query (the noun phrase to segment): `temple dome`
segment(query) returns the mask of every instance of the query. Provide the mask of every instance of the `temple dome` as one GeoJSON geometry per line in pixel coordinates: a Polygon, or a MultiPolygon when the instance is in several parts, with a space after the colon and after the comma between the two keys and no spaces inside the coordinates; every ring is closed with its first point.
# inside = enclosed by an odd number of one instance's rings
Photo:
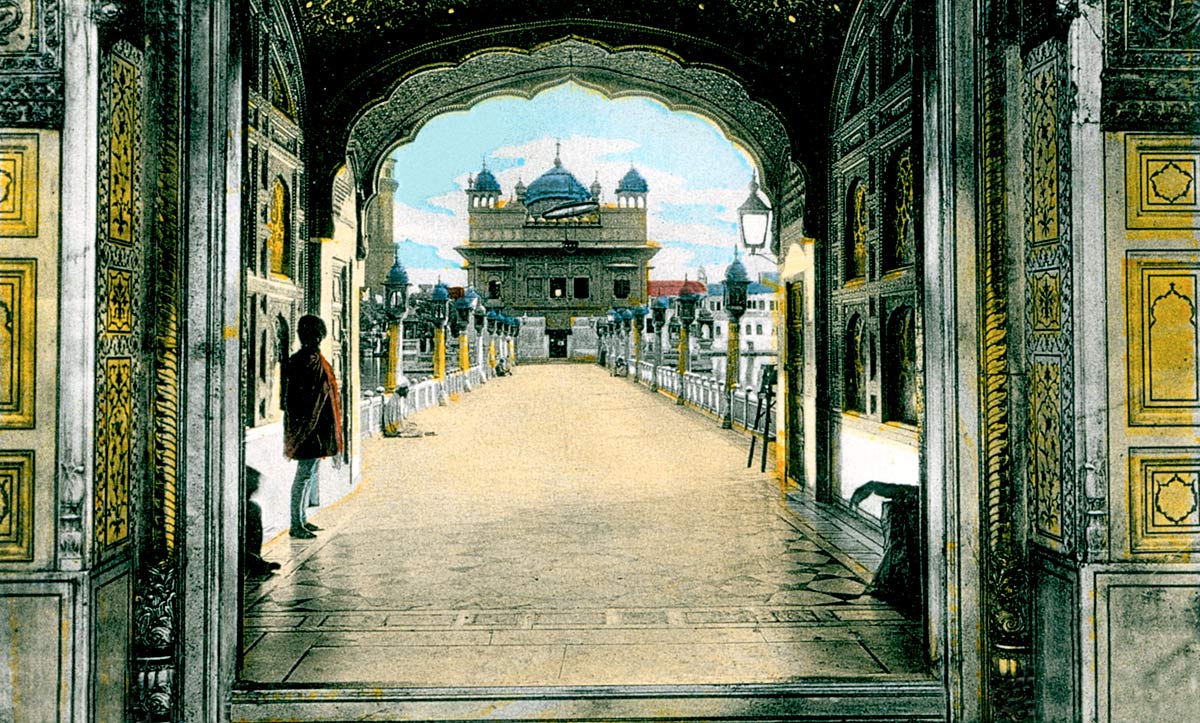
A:
{"type": "Polygon", "coordinates": [[[617,186],[617,193],[648,193],[648,184],[644,178],[635,168],[631,167],[629,171],[622,177],[617,186]]]}
{"type": "Polygon", "coordinates": [[[501,188],[496,178],[485,165],[476,177],[474,183],[473,190],[478,191],[499,193],[501,188]]]}
{"type": "Polygon", "coordinates": [[[725,278],[726,281],[734,282],[749,281],[749,276],[744,265],[739,259],[735,259],[727,268],[725,278]]]}
{"type": "Polygon", "coordinates": [[[405,268],[397,258],[390,269],[385,282],[388,285],[407,286],[409,281],[409,277],[405,268]]]}
{"type": "MultiPolygon", "coordinates": [[[[407,287],[409,281],[409,277],[405,268],[400,259],[401,253],[401,245],[397,244],[395,246],[393,265],[390,268],[384,284],[407,287]]],[[[405,244],[407,245],[413,242],[409,239],[405,239],[405,244]]]]}
{"type": "Polygon", "coordinates": [[[554,167],[540,176],[527,186],[524,196],[524,203],[533,215],[537,215],[550,208],[564,203],[590,201],[593,195],[567,170],[561,165],[561,160],[556,157],[554,167]]]}

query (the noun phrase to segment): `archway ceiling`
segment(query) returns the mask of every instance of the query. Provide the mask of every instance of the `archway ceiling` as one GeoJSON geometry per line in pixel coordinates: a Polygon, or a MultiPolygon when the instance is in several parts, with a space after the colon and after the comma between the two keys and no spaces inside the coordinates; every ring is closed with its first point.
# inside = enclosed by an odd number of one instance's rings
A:
{"type": "Polygon", "coordinates": [[[309,145],[314,192],[320,193],[344,159],[349,130],[356,118],[411,73],[433,66],[456,64],[472,54],[496,48],[530,49],[571,36],[597,41],[613,48],[640,47],[661,49],[685,63],[717,69],[739,79],[753,98],[776,110],[786,124],[796,158],[811,169],[819,169],[826,144],[813,139],[826,137],[833,78],[856,0],[649,0],[600,3],[581,0],[529,0],[520,3],[476,0],[294,0],[303,38],[309,145]]]}

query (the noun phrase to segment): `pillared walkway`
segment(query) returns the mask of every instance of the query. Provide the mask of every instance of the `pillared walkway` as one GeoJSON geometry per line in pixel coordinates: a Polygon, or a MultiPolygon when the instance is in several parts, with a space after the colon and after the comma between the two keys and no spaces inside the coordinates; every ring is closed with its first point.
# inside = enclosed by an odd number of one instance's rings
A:
{"type": "Polygon", "coordinates": [[[713,421],[592,365],[524,365],[449,405],[420,412],[412,420],[427,436],[366,440],[363,485],[342,502],[310,519],[325,528],[313,542],[278,538],[267,545],[265,556],[284,565],[271,579],[246,585],[244,679],[284,684],[359,683],[376,686],[610,685],[773,682],[817,678],[922,677],[917,626],[862,591],[871,573],[821,534],[822,520],[802,517],[771,478],[745,466],[747,438],[718,428],[713,421]]]}

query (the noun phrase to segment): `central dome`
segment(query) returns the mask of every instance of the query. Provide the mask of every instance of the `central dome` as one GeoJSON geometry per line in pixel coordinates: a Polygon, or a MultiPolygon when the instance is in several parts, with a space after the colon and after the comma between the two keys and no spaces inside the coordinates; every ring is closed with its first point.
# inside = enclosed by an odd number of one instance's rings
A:
{"type": "Polygon", "coordinates": [[[537,216],[549,209],[565,203],[586,201],[592,199],[592,194],[567,170],[563,167],[560,159],[556,157],[554,167],[529,184],[525,192],[524,202],[531,215],[537,216]]]}

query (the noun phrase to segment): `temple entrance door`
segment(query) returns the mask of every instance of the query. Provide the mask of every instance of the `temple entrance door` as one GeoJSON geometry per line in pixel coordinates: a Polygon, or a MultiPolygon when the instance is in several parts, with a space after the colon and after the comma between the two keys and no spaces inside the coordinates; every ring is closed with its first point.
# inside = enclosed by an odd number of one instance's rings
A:
{"type": "Polygon", "coordinates": [[[548,330],[547,334],[549,338],[549,358],[563,359],[567,358],[567,330],[548,330]]]}

